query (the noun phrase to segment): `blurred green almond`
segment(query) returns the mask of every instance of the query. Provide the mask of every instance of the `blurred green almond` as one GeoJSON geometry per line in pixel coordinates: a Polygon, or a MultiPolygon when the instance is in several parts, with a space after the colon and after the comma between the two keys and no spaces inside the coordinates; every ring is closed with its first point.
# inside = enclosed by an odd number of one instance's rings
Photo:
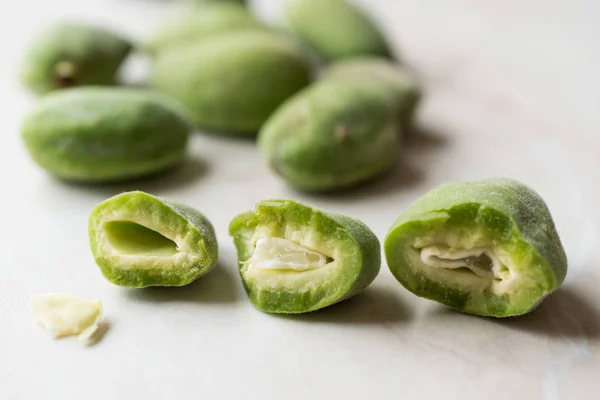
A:
{"type": "Polygon", "coordinates": [[[302,39],[313,47],[327,62],[367,55],[374,55],[386,57],[391,57],[391,50],[382,32],[368,15],[356,6],[345,0],[293,0],[286,6],[286,14],[288,23],[293,31],[302,39]]]}
{"type": "Polygon", "coordinates": [[[331,64],[322,74],[321,79],[355,80],[360,80],[373,85],[378,85],[384,93],[389,97],[391,102],[398,111],[402,132],[408,132],[412,127],[416,111],[423,97],[421,85],[414,74],[404,66],[387,59],[379,57],[367,56],[354,59],[341,61],[331,64]]]}
{"type": "Polygon", "coordinates": [[[219,35],[162,52],[154,60],[151,75],[151,84],[153,88],[170,96],[186,107],[198,128],[220,133],[254,136],[264,122],[281,103],[309,84],[311,79],[311,63],[303,48],[288,38],[271,33],[245,30],[219,35]]]}
{"type": "Polygon", "coordinates": [[[385,93],[378,86],[359,81],[331,79],[319,82],[302,91],[282,105],[262,127],[259,137],[259,150],[269,166],[292,186],[309,191],[331,191],[350,187],[369,180],[387,170],[395,163],[399,149],[398,121],[396,109],[385,93]]]}
{"type": "Polygon", "coordinates": [[[193,128],[183,109],[171,100],[148,90],[125,88],[94,87],[90,86],[62,90],[44,96],[22,123],[22,137],[33,160],[50,174],[63,179],[85,182],[118,181],[149,175],[163,170],[180,162],[184,157],[189,134],[193,128]]]}
{"type": "Polygon", "coordinates": [[[41,94],[55,90],[76,86],[91,85],[112,85],[116,83],[118,70],[133,48],[132,44],[125,38],[119,34],[104,28],[82,23],[68,22],[62,22],[53,25],[39,33],[32,42],[25,55],[20,76],[24,85],[32,91],[41,94]]]}
{"type": "Polygon", "coordinates": [[[248,1],[244,0],[188,0],[192,5],[203,6],[201,7],[213,5],[228,4],[235,4],[246,5],[248,1]]]}
{"type": "Polygon", "coordinates": [[[264,30],[268,29],[264,24],[253,16],[246,7],[235,2],[211,2],[205,7],[192,8],[184,15],[178,17],[161,26],[146,43],[145,48],[151,53],[155,54],[160,51],[193,41],[201,40],[210,36],[237,30],[247,30],[251,29],[264,30]]]}

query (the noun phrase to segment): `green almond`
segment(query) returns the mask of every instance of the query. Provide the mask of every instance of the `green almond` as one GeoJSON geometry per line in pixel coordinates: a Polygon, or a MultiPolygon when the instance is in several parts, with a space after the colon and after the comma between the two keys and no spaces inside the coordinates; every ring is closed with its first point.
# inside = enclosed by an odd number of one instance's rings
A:
{"type": "Polygon", "coordinates": [[[245,0],[188,0],[191,4],[200,6],[204,7],[205,6],[225,4],[237,4],[246,5],[247,1],[245,0]]]}
{"type": "Polygon", "coordinates": [[[130,179],[148,175],[161,171],[178,163],[183,159],[192,125],[178,105],[170,100],[150,91],[139,89],[93,87],[81,87],[54,92],[44,97],[26,117],[22,125],[22,137],[32,159],[49,173],[62,179],[88,182],[111,181],[130,179]]]}
{"type": "Polygon", "coordinates": [[[286,8],[287,20],[292,30],[301,38],[313,47],[327,62],[344,59],[352,58],[363,55],[374,55],[386,57],[391,57],[391,51],[383,34],[372,19],[361,10],[346,0],[292,0],[286,8]]]}
{"type": "Polygon", "coordinates": [[[280,107],[264,125],[259,134],[259,150],[269,166],[290,184],[302,190],[315,191],[330,191],[350,187],[369,180],[390,168],[396,161],[399,148],[398,121],[395,108],[378,86],[359,81],[327,80],[313,85],[299,93],[280,107]]]}
{"type": "Polygon", "coordinates": [[[502,317],[521,315],[532,310],[564,281],[567,270],[567,259],[548,207],[540,196],[527,186],[511,179],[488,179],[484,180],[447,183],[429,192],[415,202],[392,226],[385,240],[385,252],[390,271],[403,286],[418,296],[430,299],[467,313],[485,316],[502,317]]]}
{"type": "Polygon", "coordinates": [[[399,115],[402,131],[407,132],[411,130],[417,108],[421,101],[423,95],[421,85],[414,74],[407,68],[390,60],[379,57],[367,56],[353,59],[340,61],[332,64],[322,73],[321,79],[359,80],[381,87],[382,94],[386,95],[397,110],[399,115]]]}
{"type": "Polygon", "coordinates": [[[213,226],[201,213],[187,206],[164,200],[142,192],[131,192],[118,195],[103,202],[94,208],[89,219],[89,234],[92,253],[103,275],[111,282],[117,285],[138,288],[152,286],[182,286],[190,283],[211,270],[216,265],[218,258],[218,247],[213,226]]]}
{"type": "Polygon", "coordinates": [[[233,238],[238,254],[240,275],[245,289],[252,303],[260,310],[271,313],[305,313],[329,306],[360,293],[374,280],[380,269],[380,243],[372,231],[360,221],[343,215],[327,212],[290,200],[270,200],[257,203],[255,210],[238,215],[230,224],[230,234],[233,238]]]}
{"type": "Polygon", "coordinates": [[[163,25],[146,43],[146,49],[152,53],[190,42],[204,39],[213,35],[239,30],[247,30],[251,29],[264,30],[269,29],[257,19],[241,4],[226,2],[224,3],[210,3],[210,6],[194,8],[183,15],[163,25]]]}
{"type": "Polygon", "coordinates": [[[133,48],[132,44],[120,34],[101,27],[80,23],[68,22],[62,22],[51,26],[40,33],[31,44],[25,56],[22,67],[21,78],[23,84],[31,90],[38,93],[44,93],[69,87],[87,85],[115,85],[116,76],[121,65],[133,48]]]}
{"type": "Polygon", "coordinates": [[[209,38],[200,42],[181,46],[160,53],[154,61],[151,77],[152,87],[167,94],[187,107],[197,127],[218,132],[254,136],[262,124],[282,102],[310,83],[311,74],[310,64],[301,48],[289,40],[271,33],[252,31],[238,31],[209,38]]]}

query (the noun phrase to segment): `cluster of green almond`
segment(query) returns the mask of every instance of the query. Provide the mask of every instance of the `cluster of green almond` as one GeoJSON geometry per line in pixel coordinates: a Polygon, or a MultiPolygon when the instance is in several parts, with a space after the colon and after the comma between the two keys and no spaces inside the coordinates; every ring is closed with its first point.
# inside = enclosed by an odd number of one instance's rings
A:
{"type": "Polygon", "coordinates": [[[271,26],[254,16],[243,1],[194,1],[185,14],[160,27],[138,46],[120,34],[100,27],[77,23],[65,22],[52,26],[35,40],[26,56],[21,79],[29,89],[45,95],[23,124],[23,137],[33,159],[48,172],[63,179],[91,182],[125,180],[157,173],[178,163],[184,158],[189,135],[195,129],[216,134],[257,137],[258,148],[266,163],[290,184],[303,190],[330,191],[358,184],[381,174],[396,161],[403,132],[408,131],[421,96],[419,85],[407,68],[395,60],[382,32],[364,12],[345,0],[294,0],[286,8],[288,29],[271,26]],[[120,67],[131,53],[144,53],[151,59],[147,89],[117,86],[120,67]]]}
{"type": "MultiPolygon", "coordinates": [[[[394,164],[421,98],[421,88],[412,73],[398,61],[381,31],[361,9],[346,0],[291,0],[286,8],[287,29],[271,26],[258,19],[241,0],[196,0],[185,15],[163,26],[138,46],[114,31],[79,23],[63,23],[53,26],[36,40],[25,57],[22,80],[32,91],[44,95],[22,124],[23,139],[33,160],[51,174],[63,179],[87,182],[126,180],[156,174],[183,161],[190,134],[195,130],[257,138],[257,147],[266,163],[292,186],[309,191],[331,191],[349,187],[376,177],[394,164]],[[117,85],[120,66],[134,52],[146,53],[152,62],[146,89],[117,85]]],[[[384,251],[391,273],[411,292],[468,313],[498,317],[525,314],[562,283],[567,271],[566,257],[546,203],[531,188],[509,179],[492,179],[483,181],[449,183],[426,194],[398,218],[385,238],[384,251]]],[[[370,285],[381,270],[381,244],[375,234],[360,221],[289,200],[267,200],[231,221],[230,232],[238,252],[240,276],[250,299],[259,310],[275,313],[301,313],[317,310],[356,295],[370,285]]],[[[127,192],[107,200],[96,207],[89,219],[90,246],[103,275],[114,284],[128,287],[181,286],[193,282],[217,265],[218,245],[212,224],[201,212],[142,192],[127,192]]]]}

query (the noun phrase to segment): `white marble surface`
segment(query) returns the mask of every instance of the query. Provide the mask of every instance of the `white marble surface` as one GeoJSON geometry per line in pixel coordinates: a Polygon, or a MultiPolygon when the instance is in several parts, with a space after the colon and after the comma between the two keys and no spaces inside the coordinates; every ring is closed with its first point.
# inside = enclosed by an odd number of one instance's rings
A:
{"type": "MultiPolygon", "coordinates": [[[[35,100],[14,79],[26,41],[47,23],[69,16],[104,22],[140,39],[178,6],[174,2],[152,0],[25,1],[2,3],[0,13],[2,61],[0,65],[0,169],[2,176],[0,247],[0,393],[2,399],[312,399],[428,399],[596,399],[600,367],[600,249],[600,77],[600,7],[595,0],[495,1],[397,0],[363,1],[384,25],[407,60],[420,74],[429,92],[419,117],[426,135],[408,144],[396,170],[380,179],[342,196],[310,196],[292,191],[264,167],[251,142],[198,135],[193,140],[189,165],[166,176],[130,185],[87,187],[70,186],[50,178],[31,163],[19,139],[19,121],[35,100]],[[226,230],[231,218],[263,198],[295,198],[363,219],[382,239],[391,223],[419,194],[447,180],[505,175],[524,181],[542,194],[551,208],[571,263],[566,283],[533,314],[517,319],[501,321],[465,316],[409,294],[393,278],[385,265],[375,283],[362,295],[324,311],[294,318],[271,316],[256,311],[247,301],[236,273],[234,249],[226,230]],[[214,222],[221,246],[220,268],[191,286],[176,290],[123,290],[103,280],[88,249],[87,216],[94,204],[117,192],[137,188],[185,202],[204,211],[214,222]],[[110,327],[99,345],[86,349],[75,340],[53,341],[28,314],[28,294],[59,291],[102,300],[110,327]]],[[[266,17],[276,17],[281,1],[273,0],[253,4],[266,17]]]]}

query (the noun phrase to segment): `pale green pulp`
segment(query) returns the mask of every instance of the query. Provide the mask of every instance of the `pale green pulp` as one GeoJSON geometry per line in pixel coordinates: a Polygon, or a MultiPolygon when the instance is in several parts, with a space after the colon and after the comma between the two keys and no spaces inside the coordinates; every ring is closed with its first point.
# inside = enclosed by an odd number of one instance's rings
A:
{"type": "Polygon", "coordinates": [[[115,250],[124,255],[164,256],[173,256],[178,252],[176,243],[157,232],[134,222],[128,221],[110,221],[104,224],[104,230],[110,244],[115,250]]]}

